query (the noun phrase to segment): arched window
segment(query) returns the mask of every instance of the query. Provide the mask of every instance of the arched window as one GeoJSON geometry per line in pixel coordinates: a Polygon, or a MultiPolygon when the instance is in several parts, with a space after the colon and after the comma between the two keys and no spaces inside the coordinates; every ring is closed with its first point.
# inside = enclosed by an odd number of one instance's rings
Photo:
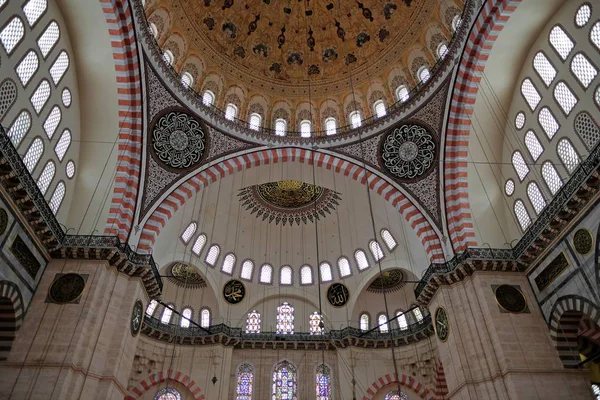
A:
{"type": "Polygon", "coordinates": [[[340,257],[338,260],[338,267],[340,275],[343,278],[351,275],[351,269],[349,260],[345,257],[340,257]]]}
{"type": "Polygon", "coordinates": [[[62,133],[54,149],[57,156],[60,161],[62,161],[71,143],[71,134],[69,130],[65,129],[62,133]]]}
{"type": "Polygon", "coordinates": [[[272,278],[273,270],[272,266],[268,264],[265,264],[261,266],[261,267],[259,279],[260,283],[269,284],[273,283],[272,282],[272,278]]]}
{"type": "Polygon", "coordinates": [[[320,264],[319,269],[321,282],[329,282],[333,280],[332,272],[330,264],[326,262],[324,262],[320,264]]]}
{"type": "Polygon", "coordinates": [[[190,322],[192,318],[193,314],[193,312],[191,308],[184,308],[181,314],[180,326],[184,328],[188,328],[190,326],[190,322]]]}
{"type": "Polygon", "coordinates": [[[174,304],[169,303],[164,308],[163,312],[161,316],[161,323],[166,324],[170,324],[172,315],[172,308],[174,308],[174,304]]]}
{"type": "Polygon", "coordinates": [[[23,86],[26,86],[29,81],[38,69],[39,65],[39,59],[35,51],[29,51],[26,55],[16,67],[16,72],[23,86]]]}
{"type": "Polygon", "coordinates": [[[368,331],[370,327],[370,319],[368,314],[364,313],[360,315],[359,322],[360,329],[363,331],[368,331]]]}
{"type": "Polygon", "coordinates": [[[521,200],[517,200],[514,205],[514,211],[522,230],[524,231],[528,228],[531,223],[531,219],[526,209],[524,204],[521,200]]]}
{"type": "Polygon", "coordinates": [[[300,123],[300,129],[301,137],[302,137],[306,138],[311,136],[311,122],[307,120],[302,120],[300,123]]]}
{"type": "Polygon", "coordinates": [[[591,16],[591,8],[588,4],[584,4],[579,7],[579,8],[576,14],[575,19],[576,26],[580,28],[586,25],[588,22],[591,16]]]}
{"type": "Polygon", "coordinates": [[[386,394],[384,400],[409,400],[408,397],[405,392],[399,392],[397,389],[386,394]]]}
{"type": "Polygon", "coordinates": [[[228,104],[227,104],[225,112],[225,118],[229,120],[234,120],[237,115],[238,109],[237,111],[237,107],[234,104],[230,103],[228,104]]]}
{"type": "Polygon", "coordinates": [[[163,59],[168,65],[172,65],[174,61],[174,57],[171,51],[167,50],[165,50],[163,54],[163,59]]]}
{"type": "Polygon", "coordinates": [[[389,332],[389,328],[388,319],[386,315],[384,314],[380,314],[378,317],[378,321],[379,329],[381,333],[385,333],[389,332]]]}
{"type": "Polygon", "coordinates": [[[194,79],[193,78],[191,74],[187,72],[183,72],[181,76],[181,81],[182,85],[186,88],[188,88],[192,87],[194,79]]]}
{"type": "Polygon", "coordinates": [[[289,266],[282,266],[280,270],[280,285],[291,285],[292,283],[292,268],[289,266]]]}
{"type": "Polygon", "coordinates": [[[297,374],[296,367],[285,359],[274,367],[272,379],[272,400],[282,400],[286,399],[293,400],[297,400],[297,374]]]}
{"type": "Polygon", "coordinates": [[[252,280],[252,276],[253,272],[254,264],[251,260],[245,260],[242,264],[242,266],[240,276],[243,279],[250,281],[252,280]]]}
{"type": "Polygon", "coordinates": [[[545,84],[548,88],[556,76],[557,72],[544,53],[540,51],[534,56],[533,61],[533,65],[534,69],[545,84]]]}
{"type": "Polygon", "coordinates": [[[422,322],[423,320],[423,316],[420,307],[415,307],[413,310],[413,312],[418,323],[422,322]]]}
{"type": "Polygon", "coordinates": [[[254,379],[253,367],[249,364],[245,363],[240,365],[237,371],[237,375],[236,400],[252,400],[253,386],[253,377],[254,379]]]}
{"type": "Polygon", "coordinates": [[[453,17],[452,22],[452,28],[455,33],[458,30],[462,23],[462,20],[460,15],[457,15],[453,17]]]}
{"type": "Polygon", "coordinates": [[[232,253],[228,253],[223,260],[221,268],[221,271],[227,274],[232,275],[235,264],[236,258],[234,254],[232,253]]]}
{"type": "Polygon", "coordinates": [[[539,215],[541,211],[545,208],[546,202],[538,186],[535,182],[529,182],[527,189],[527,193],[537,215],[539,215]]]}
{"type": "Polygon", "coordinates": [[[375,102],[373,106],[374,113],[377,117],[378,118],[382,117],[386,115],[386,111],[385,104],[383,101],[384,100],[379,100],[375,102]]]}
{"type": "Polygon", "coordinates": [[[15,48],[24,37],[24,25],[22,21],[19,17],[15,17],[8,23],[4,27],[0,32],[0,40],[7,54],[10,55],[15,48]]]}
{"type": "Polygon", "coordinates": [[[525,144],[533,160],[537,161],[543,152],[544,150],[535,133],[530,129],[525,136],[525,144]]]}
{"type": "Polygon", "coordinates": [[[598,72],[596,68],[593,65],[583,53],[577,53],[571,61],[571,70],[583,87],[587,89],[592,81],[594,80],[598,72]]]}
{"type": "Polygon", "coordinates": [[[24,13],[29,25],[32,26],[36,23],[41,16],[47,9],[47,0],[29,0],[23,7],[24,13]]]}
{"type": "Polygon", "coordinates": [[[62,118],[62,114],[60,109],[58,106],[54,106],[45,121],[43,126],[48,138],[51,140],[62,118]]]}
{"type": "Polygon", "coordinates": [[[35,168],[44,151],[44,145],[41,139],[38,136],[32,143],[26,153],[23,157],[23,161],[30,175],[35,168]]]}
{"type": "Polygon", "coordinates": [[[359,270],[363,270],[369,267],[369,263],[366,256],[365,252],[361,250],[357,250],[355,253],[355,259],[359,270]]]}
{"type": "Polygon", "coordinates": [[[205,262],[209,265],[214,267],[219,256],[220,252],[220,248],[219,246],[215,244],[210,247],[207,253],[205,258],[205,262]]]}
{"type": "Polygon", "coordinates": [[[383,229],[380,234],[382,239],[386,245],[387,249],[391,251],[397,246],[397,243],[395,239],[389,230],[385,229],[383,229]]]}
{"type": "Polygon", "coordinates": [[[275,122],[275,134],[278,136],[285,136],[285,133],[287,129],[287,124],[286,120],[282,119],[277,119],[275,122]]]}
{"type": "Polygon", "coordinates": [[[590,32],[590,38],[591,42],[595,45],[598,50],[600,50],[600,21],[595,23],[590,32]]]}
{"type": "Polygon", "coordinates": [[[12,143],[15,148],[19,145],[22,139],[26,136],[29,131],[31,127],[31,115],[27,110],[23,110],[17,117],[14,121],[7,133],[8,137],[10,138],[12,143]]]}
{"type": "Polygon", "coordinates": [[[211,319],[210,310],[206,308],[203,308],[200,312],[200,326],[204,328],[206,328],[210,327],[211,319]]]}
{"type": "Polygon", "coordinates": [[[325,120],[325,123],[326,135],[331,135],[336,134],[337,128],[337,124],[335,118],[331,117],[330,117],[325,120]]]}
{"type": "Polygon", "coordinates": [[[569,87],[565,82],[561,81],[556,85],[553,93],[556,101],[567,116],[571,113],[572,109],[574,108],[578,101],[576,97],[572,91],[569,87]]]}
{"type": "Polygon", "coordinates": [[[372,239],[369,243],[369,248],[373,257],[376,261],[378,261],[384,258],[384,254],[378,242],[372,239]]]}
{"type": "Polygon", "coordinates": [[[418,72],[418,77],[421,83],[423,83],[427,82],[430,78],[430,72],[428,68],[424,66],[420,68],[418,72]]]}
{"type": "Polygon", "coordinates": [[[255,310],[250,311],[247,316],[246,327],[246,333],[260,333],[261,327],[261,317],[260,313],[255,310]]]}
{"type": "Polygon", "coordinates": [[[69,57],[66,51],[62,51],[52,65],[49,72],[55,85],[57,85],[60,81],[64,75],[69,66],[69,57]]]}
{"type": "Polygon", "coordinates": [[[323,333],[323,329],[321,326],[322,316],[316,311],[310,315],[309,320],[309,326],[310,334],[313,335],[322,335],[323,333]]]}
{"type": "Polygon", "coordinates": [[[564,138],[558,142],[557,147],[557,152],[563,164],[569,173],[572,173],[577,167],[580,163],[580,159],[575,149],[569,140],[564,138]]]}
{"type": "MultiPolygon", "coordinates": [[[[204,234],[200,234],[197,238],[192,248],[192,252],[198,256],[200,255],[206,243],[207,239],[206,235],[204,234]]],[[[194,226],[194,231],[189,235],[190,239],[196,229],[194,226]]],[[[189,238],[188,241],[189,243],[189,238]]]]}
{"type": "Polygon", "coordinates": [[[556,169],[551,162],[547,161],[542,165],[542,175],[546,184],[552,195],[555,195],[559,191],[563,184],[563,182],[556,169]]]}
{"type": "Polygon", "coordinates": [[[37,114],[39,115],[45,105],[47,101],[50,96],[50,83],[45,79],[40,83],[31,97],[30,100],[37,114]]]}
{"type": "Polygon", "coordinates": [[[51,198],[50,197],[49,206],[50,208],[53,212],[55,214],[57,213],[64,198],[65,192],[66,192],[66,188],[64,182],[60,181],[57,185],[51,198]]]}
{"type": "Polygon", "coordinates": [[[351,123],[352,128],[355,129],[361,126],[362,124],[362,119],[359,111],[354,111],[349,114],[349,118],[351,123]]]}
{"type": "Polygon", "coordinates": [[[525,161],[520,151],[516,151],[513,153],[512,160],[512,164],[521,182],[526,177],[529,172],[529,168],[525,162],[525,161]]]}
{"type": "Polygon", "coordinates": [[[529,78],[523,80],[521,87],[521,92],[527,103],[533,112],[541,100],[541,96],[529,78]]]}
{"type": "Polygon", "coordinates": [[[400,86],[396,88],[396,99],[402,103],[405,102],[409,99],[409,93],[408,88],[404,85],[400,85],[400,86]]]}
{"type": "Polygon", "coordinates": [[[43,170],[37,181],[38,188],[43,196],[45,194],[55,174],[55,164],[51,159],[46,165],[43,170]]]}
{"type": "Polygon", "coordinates": [[[437,51],[437,55],[439,59],[444,59],[448,52],[448,48],[446,44],[444,43],[440,43],[438,46],[437,51]]]}
{"type": "Polygon", "coordinates": [[[186,228],[182,234],[181,239],[185,244],[189,243],[189,242],[191,238],[194,234],[197,228],[197,224],[195,222],[191,222],[186,228]]]}
{"type": "Polygon", "coordinates": [[[300,270],[300,274],[301,284],[304,285],[309,285],[313,284],[312,272],[312,268],[308,265],[304,265],[300,270]]]}
{"type": "Polygon", "coordinates": [[[162,389],[158,391],[154,398],[154,400],[181,400],[182,398],[180,393],[176,390],[172,388],[167,388],[162,389]]]}
{"type": "Polygon", "coordinates": [[[158,37],[158,30],[155,24],[154,23],[150,23],[149,25],[149,29],[151,33],[155,39],[158,37]]]}
{"type": "Polygon", "coordinates": [[[277,334],[294,334],[294,309],[289,303],[285,302],[277,307],[277,317],[276,319],[277,323],[277,334]]]}
{"type": "Polygon", "coordinates": [[[551,140],[557,132],[559,130],[560,126],[550,109],[547,107],[543,107],[540,111],[538,117],[538,122],[542,127],[545,133],[549,140],[551,140]]]}
{"type": "Polygon", "coordinates": [[[147,307],[146,312],[147,315],[152,317],[158,305],[158,302],[155,300],[151,300],[147,307]]]}
{"type": "Polygon", "coordinates": [[[332,398],[331,385],[331,369],[324,364],[320,364],[316,369],[316,400],[329,400],[332,398]]]}
{"type": "Polygon", "coordinates": [[[397,315],[397,320],[398,326],[400,330],[407,330],[408,328],[408,324],[406,316],[404,312],[403,311],[399,311],[395,314],[397,315]]]}
{"type": "Polygon", "coordinates": [[[215,96],[214,93],[209,90],[205,90],[202,97],[202,103],[206,106],[211,106],[213,105],[215,100],[215,96]]]}
{"type": "Polygon", "coordinates": [[[250,129],[258,131],[261,126],[261,124],[262,118],[260,114],[256,113],[252,113],[251,115],[250,113],[249,123],[249,127],[250,129]]]}
{"type": "Polygon", "coordinates": [[[549,35],[549,40],[551,45],[563,61],[567,59],[574,46],[573,42],[566,33],[561,27],[557,25],[551,31],[549,35]]]}
{"type": "Polygon", "coordinates": [[[75,163],[71,160],[67,162],[65,169],[66,174],[69,179],[73,178],[75,173],[75,163]]]}

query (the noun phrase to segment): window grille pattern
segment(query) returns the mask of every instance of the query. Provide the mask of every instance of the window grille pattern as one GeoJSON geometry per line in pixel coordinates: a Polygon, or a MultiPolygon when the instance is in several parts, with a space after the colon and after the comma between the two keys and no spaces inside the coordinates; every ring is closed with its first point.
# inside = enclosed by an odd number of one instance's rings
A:
{"type": "Polygon", "coordinates": [[[186,88],[190,88],[192,86],[193,82],[193,78],[189,73],[185,72],[184,72],[181,77],[181,81],[182,85],[186,88]]]}
{"type": "Polygon", "coordinates": [[[568,116],[577,103],[577,99],[567,84],[563,82],[559,82],[556,86],[554,90],[554,97],[556,101],[560,106],[566,115],[568,116]]]}
{"type": "Polygon", "coordinates": [[[273,371],[272,382],[272,400],[297,400],[297,372],[295,366],[287,361],[283,361],[276,365],[273,371]]]}
{"type": "Polygon", "coordinates": [[[418,75],[419,77],[420,82],[423,83],[427,82],[430,78],[430,72],[428,68],[424,67],[423,66],[420,70],[418,75]]]}
{"type": "Polygon", "coordinates": [[[40,138],[36,138],[32,143],[23,158],[24,163],[30,173],[31,174],[38,162],[40,158],[44,151],[44,144],[40,138]]]}
{"type": "Polygon", "coordinates": [[[215,96],[214,95],[211,91],[206,90],[203,94],[202,99],[202,103],[206,106],[212,106],[214,103],[215,96]]]}
{"type": "Polygon", "coordinates": [[[26,86],[39,67],[39,59],[35,51],[29,51],[16,68],[16,72],[23,86],[26,86]]]}
{"type": "Polygon", "coordinates": [[[438,58],[442,59],[443,58],[447,55],[448,49],[447,45],[445,43],[441,43],[438,47],[437,52],[438,58]]]}
{"type": "Polygon", "coordinates": [[[527,193],[537,215],[539,215],[541,211],[545,208],[546,202],[538,186],[535,182],[530,182],[527,188],[527,193]]]}
{"type": "Polygon", "coordinates": [[[386,115],[386,110],[384,102],[381,100],[379,100],[375,102],[374,107],[375,114],[378,118],[382,117],[386,115]]]}
{"type": "Polygon", "coordinates": [[[558,131],[560,127],[556,119],[551,111],[548,107],[543,107],[540,111],[538,117],[538,122],[542,127],[545,133],[550,141],[558,131]]]}
{"type": "Polygon", "coordinates": [[[596,400],[600,399],[600,385],[598,384],[591,384],[592,388],[593,395],[594,395],[596,400]]]}
{"type": "Polygon", "coordinates": [[[260,333],[261,327],[261,317],[260,313],[255,310],[252,310],[252,311],[248,313],[247,318],[246,324],[246,328],[245,332],[248,333],[260,333]]]}
{"type": "Polygon", "coordinates": [[[396,96],[398,100],[398,101],[402,102],[402,103],[407,101],[409,98],[409,92],[406,86],[402,85],[396,89],[396,96]]]}
{"type": "Polygon", "coordinates": [[[323,329],[321,326],[322,316],[316,311],[310,315],[309,320],[309,330],[311,335],[322,335],[323,333],[323,329]]]}
{"type": "Polygon", "coordinates": [[[153,315],[155,311],[157,306],[158,306],[158,302],[155,300],[151,300],[147,307],[146,312],[147,315],[151,316],[153,315]]]}
{"type": "Polygon", "coordinates": [[[397,243],[395,239],[389,230],[385,229],[384,228],[381,232],[381,237],[385,244],[388,249],[388,250],[392,251],[397,245],[397,243]]]}
{"type": "Polygon", "coordinates": [[[285,136],[287,125],[286,121],[282,119],[277,119],[275,123],[275,132],[277,136],[285,136]]]}
{"type": "Polygon", "coordinates": [[[582,112],[577,115],[574,122],[575,132],[577,133],[588,149],[593,149],[598,141],[600,140],[600,130],[598,126],[595,122],[590,116],[587,112],[582,112]]]}
{"type": "Polygon", "coordinates": [[[186,244],[189,243],[189,242],[191,238],[194,234],[197,228],[197,223],[193,222],[188,225],[184,231],[181,236],[182,241],[186,244]]]}
{"type": "Polygon", "coordinates": [[[250,116],[249,123],[249,128],[253,130],[259,130],[259,129],[261,125],[261,121],[262,119],[260,115],[256,113],[252,113],[250,116]]]}
{"type": "Polygon", "coordinates": [[[269,264],[264,264],[261,268],[260,272],[260,276],[259,279],[260,283],[271,284],[272,282],[272,275],[273,271],[272,266],[268,265],[269,264]]]}
{"type": "Polygon", "coordinates": [[[163,54],[163,59],[167,64],[172,65],[174,60],[172,53],[170,51],[166,50],[163,54]]]}
{"type": "Polygon", "coordinates": [[[462,23],[462,18],[459,16],[461,15],[457,15],[453,18],[452,23],[452,28],[455,33],[461,25],[462,23]]]}
{"type": "Polygon", "coordinates": [[[580,159],[575,149],[569,141],[568,139],[563,139],[558,142],[557,148],[557,152],[563,164],[570,174],[572,173],[580,163],[580,159]]]}
{"type": "Polygon", "coordinates": [[[369,267],[369,263],[366,256],[365,252],[361,250],[357,250],[355,253],[355,259],[359,270],[363,270],[369,267]]]}
{"type": "Polygon", "coordinates": [[[283,266],[280,270],[280,284],[283,285],[291,285],[292,283],[292,270],[290,266],[283,266]]]}
{"type": "Polygon", "coordinates": [[[524,159],[522,155],[519,151],[515,151],[515,152],[512,157],[512,163],[515,170],[521,182],[526,177],[529,172],[529,168],[526,164],[524,159]]]}
{"type": "Polygon", "coordinates": [[[50,69],[50,74],[52,78],[55,85],[59,83],[63,76],[69,66],[69,58],[68,54],[64,51],[62,51],[56,60],[53,64],[50,69]]]}
{"type": "Polygon", "coordinates": [[[340,257],[338,261],[338,267],[340,275],[343,278],[351,275],[351,269],[349,261],[346,257],[340,257]]]}
{"type": "Polygon", "coordinates": [[[62,94],[62,102],[65,107],[69,107],[71,104],[72,99],[71,92],[68,88],[64,88],[62,94]]]}
{"type": "Polygon", "coordinates": [[[524,204],[521,200],[517,200],[514,205],[514,211],[522,230],[524,231],[528,228],[531,223],[531,220],[529,215],[526,209],[524,204]]]}
{"type": "Polygon", "coordinates": [[[327,135],[331,135],[336,134],[337,127],[335,118],[331,117],[329,118],[327,118],[325,122],[326,133],[327,135]]]}
{"type": "Polygon", "coordinates": [[[65,169],[67,177],[70,179],[74,177],[75,173],[75,166],[74,162],[70,160],[66,165],[65,169]]]}
{"type": "Polygon", "coordinates": [[[183,328],[187,328],[190,326],[190,322],[192,318],[192,309],[190,308],[184,308],[181,314],[182,316],[180,322],[180,326],[183,328]]]}
{"type": "Polygon", "coordinates": [[[389,332],[389,326],[387,316],[384,314],[380,314],[378,317],[378,323],[380,332],[385,333],[389,332]]]}
{"type": "Polygon", "coordinates": [[[521,86],[521,92],[525,99],[531,110],[531,111],[535,110],[535,109],[541,100],[541,96],[529,78],[526,78],[523,82],[521,86]]]}
{"type": "Polygon", "coordinates": [[[207,253],[205,258],[205,262],[209,265],[214,267],[218,258],[220,253],[220,249],[218,245],[215,244],[210,247],[207,253]]]}
{"type": "Polygon", "coordinates": [[[329,367],[324,364],[322,364],[317,367],[316,372],[316,400],[329,400],[332,398],[331,387],[331,371],[329,367]]]}
{"type": "Polygon", "coordinates": [[[62,116],[60,108],[58,106],[54,106],[46,119],[44,123],[44,129],[49,139],[52,138],[57,128],[60,123],[62,116]]]}
{"type": "Polygon", "coordinates": [[[596,69],[588,59],[583,53],[577,53],[571,61],[571,70],[581,84],[587,89],[596,76],[598,71],[596,69]]]}
{"type": "Polygon", "coordinates": [[[364,313],[360,315],[359,322],[360,328],[362,331],[366,331],[369,330],[370,325],[369,316],[368,314],[364,313]]]}
{"type": "Polygon", "coordinates": [[[542,175],[546,184],[552,195],[555,195],[559,191],[563,184],[563,182],[556,169],[548,160],[542,165],[542,175]]]}
{"type": "Polygon", "coordinates": [[[37,114],[39,114],[43,108],[47,101],[50,95],[50,85],[48,81],[44,79],[39,85],[36,90],[31,96],[30,100],[37,114]]]}
{"type": "Polygon", "coordinates": [[[517,130],[518,130],[522,129],[526,121],[526,118],[524,113],[522,112],[520,112],[516,115],[515,120],[515,126],[517,130]]]}
{"type": "Polygon", "coordinates": [[[211,318],[210,314],[210,310],[206,308],[205,308],[201,310],[200,315],[200,323],[201,327],[208,328],[210,327],[211,318]]]}
{"type": "Polygon", "coordinates": [[[575,23],[577,27],[581,27],[585,26],[588,22],[591,16],[591,8],[588,4],[584,4],[579,7],[579,8],[576,14],[575,19],[575,23]]]}
{"type": "Polygon", "coordinates": [[[11,55],[11,53],[23,37],[24,35],[24,25],[20,18],[14,17],[0,32],[0,40],[7,54],[11,55]]]}
{"type": "Polygon", "coordinates": [[[12,143],[15,148],[19,145],[24,136],[29,132],[31,125],[31,116],[28,111],[24,110],[17,117],[11,126],[7,133],[8,137],[10,138],[12,143]]]}
{"type": "Polygon", "coordinates": [[[591,42],[595,45],[598,50],[600,50],[600,21],[599,21],[594,24],[590,33],[590,38],[591,42]]]}
{"type": "Polygon", "coordinates": [[[300,124],[300,129],[301,137],[305,137],[306,138],[311,136],[311,122],[307,120],[303,120],[300,124]]]}
{"type": "Polygon", "coordinates": [[[374,240],[371,240],[369,244],[369,248],[373,257],[376,261],[378,261],[384,258],[384,254],[379,243],[374,240]]]}
{"type": "Polygon", "coordinates": [[[46,165],[43,170],[38,179],[37,182],[38,187],[42,195],[44,195],[48,189],[49,186],[55,174],[55,166],[54,162],[50,160],[46,165]]]}
{"type": "Polygon", "coordinates": [[[543,152],[544,150],[542,146],[537,137],[533,131],[529,130],[525,136],[525,143],[528,150],[533,160],[537,161],[543,152]]]}
{"type": "Polygon", "coordinates": [[[234,120],[237,114],[237,108],[233,103],[232,105],[231,103],[226,106],[225,114],[225,118],[229,120],[234,120]]]}
{"type": "Polygon", "coordinates": [[[38,46],[43,58],[46,58],[58,40],[60,35],[60,30],[58,24],[53,20],[47,27],[43,33],[37,41],[38,46]]]}
{"type": "Polygon", "coordinates": [[[172,304],[168,304],[167,307],[164,308],[161,318],[161,323],[165,324],[169,324],[171,322],[172,312],[172,308],[175,306],[172,304]]]}
{"type": "MultiPolygon", "coordinates": [[[[197,237],[197,238],[192,248],[192,252],[198,256],[200,255],[206,243],[207,239],[206,235],[202,234],[197,237]]],[[[190,239],[193,234],[194,233],[196,228],[194,226],[194,230],[190,235],[190,239]]],[[[183,241],[187,243],[185,240],[183,241]]],[[[189,238],[188,241],[189,243],[189,238]]]]}
{"type": "Polygon", "coordinates": [[[550,31],[549,39],[550,43],[562,59],[562,60],[566,60],[568,56],[572,50],[574,46],[573,42],[566,33],[560,26],[556,26],[550,31]]]}
{"type": "Polygon", "coordinates": [[[397,315],[397,322],[400,330],[406,330],[408,329],[408,325],[407,318],[404,312],[403,311],[399,311],[396,315],[397,315]]]}
{"type": "Polygon", "coordinates": [[[47,7],[47,0],[30,0],[24,5],[23,10],[27,20],[30,26],[33,26],[45,11],[47,7]]]}
{"type": "Polygon", "coordinates": [[[59,160],[62,161],[71,143],[71,134],[69,130],[65,129],[61,135],[55,147],[55,152],[59,160]]]}
{"type": "Polygon", "coordinates": [[[294,334],[294,308],[288,303],[284,301],[277,309],[277,334],[294,334]]]}
{"type": "Polygon", "coordinates": [[[512,196],[513,192],[514,194],[515,185],[514,181],[512,179],[508,179],[505,184],[505,192],[507,196],[512,196]]]}
{"type": "Polygon", "coordinates": [[[236,258],[234,254],[230,253],[226,255],[224,259],[221,267],[221,271],[227,274],[232,275],[235,264],[236,258]]]}
{"type": "Polygon", "coordinates": [[[300,272],[301,284],[305,285],[309,284],[313,284],[312,271],[311,267],[307,265],[306,265],[301,268],[300,272]]]}
{"type": "Polygon", "coordinates": [[[320,273],[321,282],[329,282],[333,280],[332,272],[330,264],[326,262],[322,262],[319,267],[320,273]]]}
{"type": "Polygon", "coordinates": [[[254,375],[253,371],[253,367],[249,364],[245,363],[238,367],[237,375],[236,400],[252,400],[253,386],[254,375]]]}
{"type": "Polygon", "coordinates": [[[242,264],[242,267],[240,275],[241,278],[247,280],[251,280],[254,266],[253,262],[249,260],[245,260],[242,264]]]}
{"type": "Polygon", "coordinates": [[[423,320],[423,316],[421,311],[419,307],[417,307],[413,309],[413,312],[418,323],[422,322],[423,320]]]}
{"type": "Polygon", "coordinates": [[[362,119],[360,113],[361,112],[355,111],[351,113],[350,114],[350,120],[352,128],[355,129],[361,126],[362,122],[362,119]]]}
{"type": "Polygon", "coordinates": [[[547,87],[549,86],[556,76],[557,72],[545,55],[541,52],[538,52],[535,56],[533,60],[533,65],[535,70],[538,74],[547,87]]]}

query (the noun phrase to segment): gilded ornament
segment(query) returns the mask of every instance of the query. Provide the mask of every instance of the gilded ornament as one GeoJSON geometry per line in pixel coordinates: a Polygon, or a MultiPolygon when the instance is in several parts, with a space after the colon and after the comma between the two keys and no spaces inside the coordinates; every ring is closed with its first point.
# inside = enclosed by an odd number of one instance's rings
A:
{"type": "Polygon", "coordinates": [[[206,283],[198,271],[195,267],[185,263],[177,262],[172,265],[170,269],[170,275],[169,279],[174,283],[181,286],[190,287],[199,287],[201,288],[206,287],[206,283]]]}
{"type": "Polygon", "coordinates": [[[388,172],[394,176],[401,179],[413,179],[421,177],[429,171],[434,164],[435,159],[436,147],[433,137],[424,127],[417,125],[403,125],[394,129],[384,137],[382,142],[381,155],[382,163],[388,172]]]}
{"type": "Polygon", "coordinates": [[[200,123],[193,117],[187,113],[179,111],[170,111],[158,118],[152,129],[152,148],[154,153],[160,162],[172,168],[179,169],[187,169],[192,167],[199,163],[204,153],[206,145],[205,140],[206,135],[200,123]]]}
{"type": "Polygon", "coordinates": [[[375,293],[389,293],[401,289],[404,285],[404,275],[400,269],[391,269],[383,271],[367,288],[367,291],[375,293]]]}
{"type": "Polygon", "coordinates": [[[244,300],[245,296],[245,288],[242,282],[234,279],[229,281],[224,285],[223,290],[223,296],[226,301],[230,304],[234,305],[238,304],[244,300]]]}

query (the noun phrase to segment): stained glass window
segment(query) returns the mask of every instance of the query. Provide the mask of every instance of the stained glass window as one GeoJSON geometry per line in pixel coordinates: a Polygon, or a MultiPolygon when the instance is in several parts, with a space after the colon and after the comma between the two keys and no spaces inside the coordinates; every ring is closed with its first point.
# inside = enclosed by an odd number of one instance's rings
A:
{"type": "Polygon", "coordinates": [[[176,390],[172,388],[163,388],[157,392],[154,398],[154,400],[181,400],[182,398],[180,393],[176,390]]]}
{"type": "Polygon", "coordinates": [[[272,388],[272,400],[297,400],[297,371],[295,366],[288,361],[284,360],[276,365],[273,371],[272,388]]]}
{"type": "Polygon", "coordinates": [[[322,364],[317,367],[316,372],[316,400],[331,400],[331,369],[324,364],[322,364]]]}
{"type": "Polygon", "coordinates": [[[368,314],[364,313],[362,314],[361,315],[359,321],[360,329],[364,331],[370,330],[369,329],[370,323],[370,319],[368,314]]]}
{"type": "Polygon", "coordinates": [[[205,308],[200,311],[200,323],[201,327],[208,328],[210,325],[210,311],[206,308],[205,308]]]}
{"type": "Polygon", "coordinates": [[[389,326],[387,316],[384,314],[380,314],[378,317],[378,323],[380,332],[385,333],[387,333],[389,330],[389,326]]]}
{"type": "Polygon", "coordinates": [[[180,322],[180,326],[184,328],[188,328],[190,325],[190,321],[192,317],[193,313],[191,308],[185,308],[182,312],[182,316],[180,322]]]}
{"type": "Polygon", "coordinates": [[[288,303],[284,301],[277,309],[277,334],[294,334],[294,308],[288,303]]]}
{"type": "Polygon", "coordinates": [[[306,265],[305,265],[300,269],[301,284],[305,285],[313,283],[312,278],[312,270],[310,266],[306,265]]]}
{"type": "Polygon", "coordinates": [[[385,396],[384,400],[408,400],[408,396],[404,392],[400,392],[397,390],[395,390],[390,392],[385,396]]]}
{"type": "Polygon", "coordinates": [[[237,376],[237,381],[236,400],[252,400],[253,379],[254,377],[253,371],[253,367],[249,364],[245,363],[238,367],[237,376]]]}
{"type": "Polygon", "coordinates": [[[250,311],[247,316],[246,327],[246,333],[260,333],[261,325],[261,318],[260,313],[255,310],[250,311]]]}
{"type": "Polygon", "coordinates": [[[313,335],[322,335],[323,333],[323,328],[319,325],[321,325],[322,318],[320,314],[316,311],[310,315],[309,320],[309,324],[310,334],[313,335]]]}

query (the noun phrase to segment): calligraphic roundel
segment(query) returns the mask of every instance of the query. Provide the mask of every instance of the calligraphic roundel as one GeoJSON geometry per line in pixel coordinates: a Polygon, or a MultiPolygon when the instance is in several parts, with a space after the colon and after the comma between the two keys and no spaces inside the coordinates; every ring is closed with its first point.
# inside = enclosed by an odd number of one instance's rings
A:
{"type": "Polygon", "coordinates": [[[350,296],[348,288],[344,284],[340,283],[335,283],[328,287],[327,294],[327,298],[330,304],[335,307],[342,307],[347,304],[350,296]]]}
{"type": "Polygon", "coordinates": [[[242,282],[234,279],[229,281],[224,285],[223,290],[223,294],[224,298],[228,303],[233,305],[238,304],[244,299],[245,295],[245,288],[242,282]]]}

